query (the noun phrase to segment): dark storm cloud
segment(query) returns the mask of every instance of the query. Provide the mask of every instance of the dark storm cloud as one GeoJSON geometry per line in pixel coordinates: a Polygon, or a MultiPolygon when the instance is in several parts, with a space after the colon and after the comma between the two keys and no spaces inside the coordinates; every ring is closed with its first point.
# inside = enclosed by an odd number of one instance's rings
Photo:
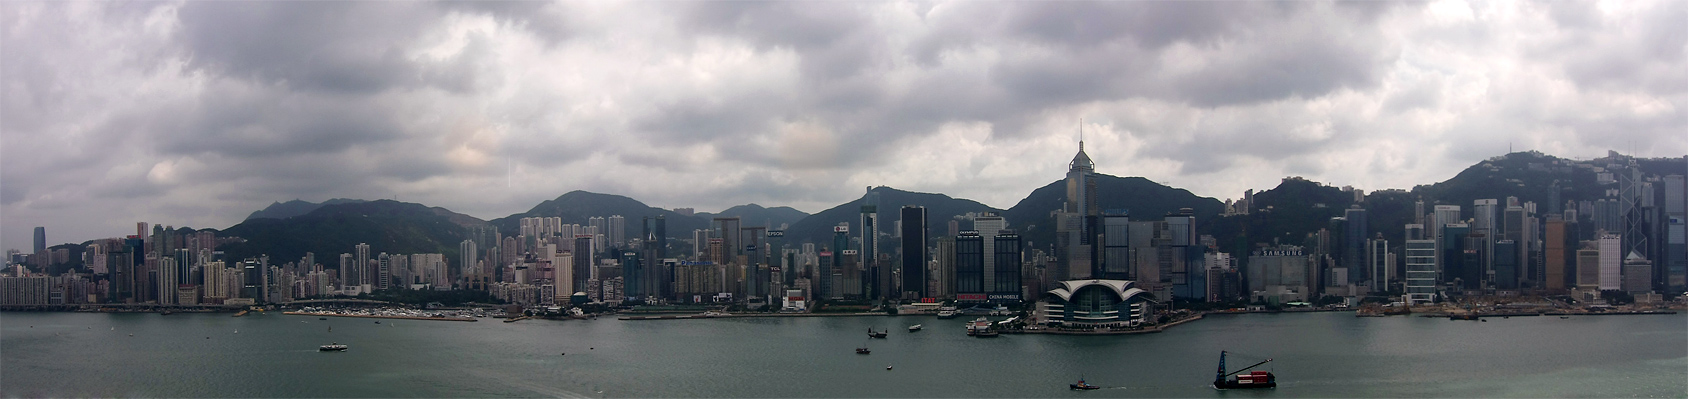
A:
{"type": "Polygon", "coordinates": [[[214,70],[224,75],[284,86],[294,90],[369,93],[415,82],[415,67],[404,60],[401,45],[426,27],[435,17],[431,9],[408,3],[351,2],[205,2],[188,2],[179,10],[181,42],[192,52],[194,65],[214,70]]]}
{"type": "Polygon", "coordinates": [[[297,156],[310,153],[339,152],[356,145],[375,145],[398,138],[403,133],[393,120],[399,117],[379,99],[362,97],[308,96],[277,90],[267,86],[249,86],[233,83],[207,91],[179,129],[167,129],[175,126],[160,126],[158,148],[166,153],[186,155],[216,153],[235,158],[271,158],[297,156]]]}

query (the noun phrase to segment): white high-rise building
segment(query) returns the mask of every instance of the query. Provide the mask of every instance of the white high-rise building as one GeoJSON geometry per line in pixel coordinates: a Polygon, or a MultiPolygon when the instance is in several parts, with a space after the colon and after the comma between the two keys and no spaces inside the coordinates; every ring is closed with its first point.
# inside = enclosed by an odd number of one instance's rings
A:
{"type": "Polygon", "coordinates": [[[1436,252],[1436,240],[1418,240],[1410,239],[1405,241],[1405,281],[1406,301],[1411,305],[1430,303],[1434,300],[1435,290],[1435,283],[1437,279],[1436,252]]]}
{"type": "Polygon", "coordinates": [[[1599,277],[1598,288],[1603,291],[1608,290],[1621,290],[1622,278],[1621,270],[1624,257],[1621,236],[1608,234],[1598,238],[1599,258],[1599,277]]]}
{"type": "Polygon", "coordinates": [[[626,234],[626,227],[625,218],[621,215],[612,215],[607,220],[607,224],[605,230],[606,237],[610,245],[619,248],[625,248],[626,242],[625,238],[626,234]]]}

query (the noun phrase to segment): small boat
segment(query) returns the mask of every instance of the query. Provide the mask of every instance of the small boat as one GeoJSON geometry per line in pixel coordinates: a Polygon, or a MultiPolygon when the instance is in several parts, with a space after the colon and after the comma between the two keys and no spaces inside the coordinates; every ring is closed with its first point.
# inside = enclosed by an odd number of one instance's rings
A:
{"type": "Polygon", "coordinates": [[[886,370],[892,370],[893,368],[892,366],[888,365],[886,368],[886,370]]]}
{"type": "Polygon", "coordinates": [[[1568,316],[1560,316],[1560,319],[1567,319],[1570,317],[1568,316]]]}
{"type": "Polygon", "coordinates": [[[871,353],[870,349],[866,347],[859,347],[855,349],[855,353],[865,355],[871,353]]]}
{"type": "Polygon", "coordinates": [[[345,351],[349,349],[348,345],[338,344],[337,342],[329,345],[323,345],[319,347],[319,351],[326,352],[332,352],[345,351]]]}
{"type": "Polygon", "coordinates": [[[1089,384],[1082,378],[1075,383],[1069,384],[1070,390],[1093,390],[1101,388],[1095,385],[1089,384]]]}
{"type": "Polygon", "coordinates": [[[327,320],[327,318],[325,317],[319,317],[319,320],[327,320]]]}
{"type": "Polygon", "coordinates": [[[374,321],[374,324],[381,324],[380,321],[374,321]]]}
{"type": "Polygon", "coordinates": [[[867,331],[868,336],[871,338],[886,338],[888,335],[888,330],[882,331],[875,331],[870,327],[867,331]]]}
{"type": "Polygon", "coordinates": [[[1252,368],[1273,361],[1269,358],[1265,360],[1229,373],[1226,372],[1225,359],[1227,351],[1222,351],[1218,369],[1213,385],[1215,389],[1223,390],[1230,389],[1249,389],[1276,388],[1275,376],[1270,371],[1254,371],[1247,374],[1237,375],[1252,368]]]}
{"type": "Polygon", "coordinates": [[[1450,315],[1449,318],[1451,320],[1480,320],[1477,316],[1473,314],[1462,314],[1460,315],[1450,315]]]}
{"type": "Polygon", "coordinates": [[[996,332],[991,329],[991,323],[984,317],[979,317],[979,318],[967,324],[967,331],[969,336],[984,337],[993,337],[997,335],[996,332]]]}
{"type": "Polygon", "coordinates": [[[911,326],[908,328],[909,332],[913,332],[920,331],[923,327],[924,326],[920,324],[916,324],[916,325],[911,326]]]}

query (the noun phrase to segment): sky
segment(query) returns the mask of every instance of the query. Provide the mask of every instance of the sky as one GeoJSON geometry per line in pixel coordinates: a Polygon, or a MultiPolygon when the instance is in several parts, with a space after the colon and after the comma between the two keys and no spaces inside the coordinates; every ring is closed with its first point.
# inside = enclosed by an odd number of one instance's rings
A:
{"type": "Polygon", "coordinates": [[[933,1],[238,2],[2,2],[0,10],[0,247],[30,250],[32,227],[46,226],[49,245],[132,234],[136,222],[224,229],[276,200],[389,199],[439,206],[484,219],[508,216],[573,190],[625,195],[658,207],[715,211],[747,202],[816,212],[858,198],[868,185],[941,193],[1004,208],[1063,175],[1081,140],[1100,174],[1139,176],[1220,200],[1274,187],[1286,175],[1374,191],[1433,183],[1510,149],[1586,160],[1613,150],[1645,157],[1682,157],[1688,146],[1688,0],[1591,2],[933,1]]]}

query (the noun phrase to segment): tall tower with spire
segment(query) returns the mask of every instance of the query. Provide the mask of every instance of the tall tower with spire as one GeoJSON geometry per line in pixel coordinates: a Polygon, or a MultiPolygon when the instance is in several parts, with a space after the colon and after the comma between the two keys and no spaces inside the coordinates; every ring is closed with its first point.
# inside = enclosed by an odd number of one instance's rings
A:
{"type": "Polygon", "coordinates": [[[1079,150],[1069,165],[1066,181],[1066,197],[1062,210],[1056,213],[1057,244],[1059,266],[1056,277],[1060,280],[1098,278],[1101,274],[1096,270],[1094,243],[1100,211],[1097,201],[1097,192],[1093,160],[1084,152],[1081,123],[1080,131],[1079,150]]]}

